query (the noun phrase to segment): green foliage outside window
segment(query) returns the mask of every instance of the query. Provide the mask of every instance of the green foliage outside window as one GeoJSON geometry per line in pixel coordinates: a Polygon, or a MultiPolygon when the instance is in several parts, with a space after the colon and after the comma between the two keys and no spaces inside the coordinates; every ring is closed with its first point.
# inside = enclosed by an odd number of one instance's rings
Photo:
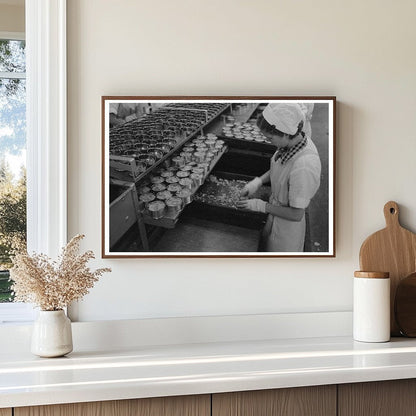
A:
{"type": "Polygon", "coordinates": [[[11,300],[11,294],[8,270],[11,266],[11,257],[14,248],[22,246],[26,240],[26,175],[22,168],[22,174],[19,180],[15,182],[6,165],[4,162],[0,166],[0,266],[0,302],[6,302],[11,300]]]}
{"type": "Polygon", "coordinates": [[[0,302],[8,302],[12,300],[8,270],[11,266],[11,256],[15,247],[25,244],[26,238],[26,172],[24,166],[23,157],[26,144],[26,81],[24,77],[25,67],[25,41],[0,40],[0,72],[6,73],[0,80],[0,302]]]}

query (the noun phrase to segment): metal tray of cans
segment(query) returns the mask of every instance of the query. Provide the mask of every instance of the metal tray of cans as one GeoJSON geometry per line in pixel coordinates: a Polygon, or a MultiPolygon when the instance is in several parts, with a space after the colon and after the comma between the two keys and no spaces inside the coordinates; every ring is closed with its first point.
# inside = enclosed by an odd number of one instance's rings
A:
{"type": "MultiPolygon", "coordinates": [[[[181,214],[187,205],[184,205],[179,212],[173,213],[166,212],[162,218],[157,219],[153,218],[147,210],[143,210],[143,216],[145,224],[166,228],[174,228],[181,214]]],[[[228,148],[225,146],[222,151],[218,153],[212,161],[209,169],[202,179],[202,184],[192,188],[192,197],[198,190],[202,185],[223,155],[227,152],[228,148]]]]}
{"type": "MultiPolygon", "coordinates": [[[[176,141],[172,148],[159,157],[151,164],[143,169],[137,162],[136,155],[111,154],[111,135],[118,130],[110,130],[110,174],[117,179],[136,183],[140,181],[174,154],[193,137],[201,131],[217,117],[229,108],[229,105],[224,105],[214,113],[209,113],[205,110],[194,109],[190,108],[176,107],[172,104],[165,107],[161,107],[158,111],[152,114],[158,114],[174,112],[186,112],[192,114],[196,112],[203,112],[205,119],[199,125],[195,125],[192,129],[187,129],[180,134],[169,138],[176,141]]],[[[136,125],[140,125],[140,120],[135,120],[125,124],[117,129],[121,130],[130,127],[133,133],[136,125]]],[[[157,127],[163,129],[163,125],[162,121],[158,122],[156,120],[155,124],[162,124],[157,127]]],[[[134,138],[127,138],[126,140],[134,141],[134,138]]],[[[186,104],[180,104],[183,106],[186,104]]]]}
{"type": "MultiPolygon", "coordinates": [[[[240,193],[245,184],[253,178],[251,177],[233,173],[218,171],[214,171],[195,196],[193,204],[188,211],[187,215],[214,221],[256,229],[259,228],[266,219],[267,215],[262,213],[238,209],[235,204],[240,197],[240,193]]],[[[267,200],[270,194],[270,186],[262,186],[253,197],[267,200]]]]}

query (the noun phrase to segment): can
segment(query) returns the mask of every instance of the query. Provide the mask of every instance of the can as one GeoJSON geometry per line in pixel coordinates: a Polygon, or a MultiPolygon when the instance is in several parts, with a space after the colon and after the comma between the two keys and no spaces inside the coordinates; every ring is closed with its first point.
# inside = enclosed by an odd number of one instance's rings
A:
{"type": "Polygon", "coordinates": [[[165,191],[158,192],[156,195],[156,199],[164,201],[171,198],[172,196],[171,192],[167,190],[163,190],[165,191]]]}
{"type": "MultiPolygon", "coordinates": [[[[177,177],[181,179],[182,178],[188,177],[190,175],[190,171],[188,170],[179,170],[176,175],[177,175],[177,177]]],[[[194,169],[196,168],[192,168],[192,172],[193,170],[194,169]]]]}
{"type": "Polygon", "coordinates": [[[194,186],[199,186],[201,185],[203,180],[203,176],[201,174],[197,173],[192,173],[190,176],[191,179],[193,180],[194,186]]]}
{"type": "Polygon", "coordinates": [[[167,190],[172,193],[176,193],[180,191],[182,188],[182,187],[179,183],[176,183],[168,185],[167,190]]]}
{"type": "Polygon", "coordinates": [[[179,178],[176,176],[171,176],[165,179],[165,181],[166,183],[171,184],[179,182],[179,178]]]}
{"type": "MultiPolygon", "coordinates": [[[[205,176],[207,174],[210,167],[210,163],[208,162],[203,162],[199,164],[198,163],[197,168],[203,169],[201,173],[205,176]]],[[[195,170],[191,171],[194,173],[200,173],[195,170]]]]}
{"type": "Polygon", "coordinates": [[[179,168],[185,165],[185,161],[183,157],[179,156],[176,156],[172,158],[172,165],[175,167],[179,168]]]}
{"type": "Polygon", "coordinates": [[[179,213],[182,207],[182,199],[178,197],[172,197],[166,201],[167,211],[170,214],[175,214],[179,213]]]}
{"type": "Polygon", "coordinates": [[[151,202],[148,204],[148,208],[149,212],[153,219],[158,219],[162,218],[165,212],[165,207],[166,207],[165,203],[159,200],[151,202]]]}
{"type": "Polygon", "coordinates": [[[204,162],[206,153],[202,152],[195,152],[193,155],[193,159],[196,163],[200,163],[204,162]]]}
{"type": "Polygon", "coordinates": [[[144,203],[145,207],[147,208],[149,203],[155,200],[155,198],[156,198],[154,194],[150,192],[146,193],[145,193],[139,196],[139,200],[144,203]]]}
{"type": "Polygon", "coordinates": [[[159,183],[154,184],[151,188],[152,190],[152,191],[157,193],[158,192],[164,191],[166,189],[166,185],[159,183]]]}
{"type": "Polygon", "coordinates": [[[189,204],[191,201],[192,194],[191,190],[187,188],[183,188],[182,190],[177,193],[177,197],[181,198],[183,205],[189,204]]]}
{"type": "Polygon", "coordinates": [[[193,180],[188,177],[187,178],[183,178],[179,180],[179,184],[183,187],[191,189],[194,183],[193,180]]]}

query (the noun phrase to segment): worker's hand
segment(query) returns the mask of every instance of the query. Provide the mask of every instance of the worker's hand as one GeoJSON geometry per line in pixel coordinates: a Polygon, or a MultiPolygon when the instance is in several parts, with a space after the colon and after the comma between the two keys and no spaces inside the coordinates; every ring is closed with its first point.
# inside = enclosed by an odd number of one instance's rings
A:
{"type": "Polygon", "coordinates": [[[240,194],[241,197],[249,197],[253,195],[262,185],[262,180],[258,177],[256,177],[245,185],[240,194]]]}
{"type": "Polygon", "coordinates": [[[245,200],[238,200],[236,204],[238,208],[245,209],[258,212],[266,213],[266,202],[260,199],[247,199],[245,200]]]}

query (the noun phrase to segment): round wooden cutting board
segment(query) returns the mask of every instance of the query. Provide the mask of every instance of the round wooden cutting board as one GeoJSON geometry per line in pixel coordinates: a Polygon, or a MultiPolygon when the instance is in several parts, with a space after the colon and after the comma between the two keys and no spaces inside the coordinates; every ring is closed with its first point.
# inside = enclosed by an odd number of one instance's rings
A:
{"type": "Polygon", "coordinates": [[[399,222],[399,208],[397,202],[392,201],[385,203],[384,210],[384,214],[386,222],[386,228],[376,232],[368,237],[362,244],[359,257],[360,267],[361,271],[381,271],[390,273],[391,289],[391,335],[396,336],[400,335],[400,331],[395,321],[394,312],[394,302],[397,288],[400,281],[407,276],[416,271],[416,234],[402,227],[399,222]]]}

